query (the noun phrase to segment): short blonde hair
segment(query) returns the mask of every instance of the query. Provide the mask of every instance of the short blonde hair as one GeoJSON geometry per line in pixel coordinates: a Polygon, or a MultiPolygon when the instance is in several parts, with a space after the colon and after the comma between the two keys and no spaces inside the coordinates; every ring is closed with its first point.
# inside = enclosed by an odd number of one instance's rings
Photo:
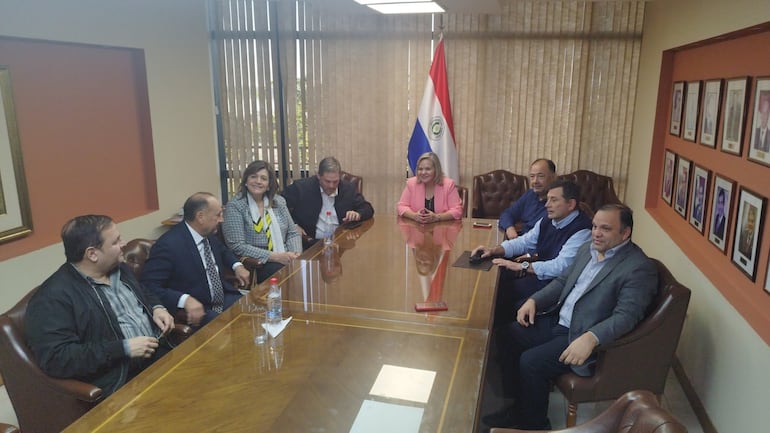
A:
{"type": "MultiPolygon", "coordinates": [[[[429,160],[433,163],[435,172],[434,177],[434,184],[438,185],[442,184],[444,176],[440,161],[438,157],[435,153],[431,152],[426,152],[419,157],[417,161],[415,167],[415,171],[423,160],[429,160]]],[[[419,177],[417,182],[420,182],[419,177]]]]}

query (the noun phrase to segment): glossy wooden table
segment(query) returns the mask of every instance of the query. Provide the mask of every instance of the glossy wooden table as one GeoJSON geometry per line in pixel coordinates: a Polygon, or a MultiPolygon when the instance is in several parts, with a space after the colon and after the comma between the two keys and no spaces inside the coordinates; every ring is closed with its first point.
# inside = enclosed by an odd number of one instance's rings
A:
{"type": "MultiPolygon", "coordinates": [[[[488,343],[496,273],[452,267],[459,254],[475,245],[496,243],[497,230],[472,228],[470,220],[426,228],[408,224],[398,224],[396,217],[380,216],[351,231],[340,230],[331,249],[318,244],[278,274],[284,293],[284,316],[294,318],[282,334],[261,345],[253,344],[253,317],[247,301],[235,305],[69,427],[66,431],[135,432],[159,431],[168,432],[214,431],[231,432],[350,432],[365,401],[386,403],[395,408],[420,409],[419,432],[451,432],[466,433],[474,431],[488,343]],[[436,372],[427,403],[372,395],[372,387],[384,365],[436,372]],[[415,313],[413,304],[427,299],[446,300],[450,310],[436,313],[415,313]]],[[[266,286],[254,287],[249,300],[259,304],[266,286]]]]}

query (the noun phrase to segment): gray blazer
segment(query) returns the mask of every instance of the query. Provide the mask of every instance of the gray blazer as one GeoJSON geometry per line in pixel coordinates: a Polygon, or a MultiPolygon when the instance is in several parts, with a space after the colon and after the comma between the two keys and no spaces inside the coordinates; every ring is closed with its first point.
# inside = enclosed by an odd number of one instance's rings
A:
{"type": "MultiPolygon", "coordinates": [[[[645,313],[657,290],[657,271],[654,265],[636,244],[629,242],[601,269],[582,296],[575,304],[569,332],[570,343],[588,330],[598,337],[600,344],[605,345],[612,342],[632,330],[635,325],[644,318],[645,313]]],[[[572,265],[560,276],[532,296],[538,311],[558,311],[591,258],[589,241],[580,248],[572,265]]]]}
{"type": "MultiPolygon", "coordinates": [[[[262,233],[257,233],[253,228],[253,222],[246,197],[239,193],[225,206],[224,221],[222,226],[224,237],[229,248],[239,257],[247,256],[257,259],[261,264],[268,261],[270,253],[267,249],[267,237],[262,233]]],[[[282,232],[286,251],[301,253],[302,249],[301,237],[289,212],[284,198],[277,194],[273,200],[273,208],[282,232]]]]}

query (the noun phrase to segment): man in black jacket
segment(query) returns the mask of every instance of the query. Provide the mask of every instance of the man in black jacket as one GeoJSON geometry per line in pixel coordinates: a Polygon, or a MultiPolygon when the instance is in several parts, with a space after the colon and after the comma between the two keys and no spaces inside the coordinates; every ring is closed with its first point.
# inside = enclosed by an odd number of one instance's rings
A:
{"type": "Polygon", "coordinates": [[[100,387],[106,397],[169,350],[169,346],[160,344],[159,338],[174,327],[174,320],[155,296],[140,285],[128,267],[123,264],[122,240],[115,224],[110,217],[100,215],[87,215],[74,218],[65,224],[61,233],[67,262],[42,284],[28,304],[25,323],[27,341],[41,369],[51,377],[76,379],[100,387]]]}
{"type": "Polygon", "coordinates": [[[333,157],[326,157],[319,164],[317,176],[297,180],[286,188],[282,194],[286,200],[288,208],[295,223],[297,223],[303,236],[320,239],[344,222],[362,221],[372,218],[374,211],[373,207],[356,189],[352,183],[340,180],[341,168],[339,161],[333,157]]]}

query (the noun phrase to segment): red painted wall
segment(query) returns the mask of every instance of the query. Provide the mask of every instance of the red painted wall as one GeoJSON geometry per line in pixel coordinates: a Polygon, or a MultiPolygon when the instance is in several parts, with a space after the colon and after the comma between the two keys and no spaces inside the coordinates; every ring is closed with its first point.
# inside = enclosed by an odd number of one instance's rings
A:
{"type": "MultiPolygon", "coordinates": [[[[754,283],[731,262],[741,185],[766,198],[770,198],[770,168],[747,159],[753,116],[756,78],[770,76],[770,23],[663,52],[663,57],[648,184],[645,207],[672,239],[768,344],[770,344],[770,294],[765,289],[770,247],[770,230],[767,226],[770,210],[766,208],[762,218],[763,228],[758,251],[756,278],[754,283]],[[672,87],[674,82],[750,76],[748,112],[741,155],[734,155],[720,151],[724,114],[724,86],[716,149],[699,144],[699,134],[694,143],[668,133],[671,110],[672,87]],[[726,252],[722,252],[707,239],[711,214],[712,195],[710,186],[705,221],[706,228],[703,235],[661,198],[664,154],[667,149],[711,171],[712,186],[715,173],[736,182],[726,252]]],[[[693,288],[694,296],[698,296],[698,288],[693,288]]]]}
{"type": "Polygon", "coordinates": [[[86,213],[100,213],[110,215],[117,221],[130,219],[158,209],[158,201],[148,95],[143,50],[7,38],[0,38],[0,64],[9,66],[17,121],[31,208],[33,231],[30,236],[0,245],[0,261],[59,242],[59,231],[64,222],[73,216],[86,213]]]}

